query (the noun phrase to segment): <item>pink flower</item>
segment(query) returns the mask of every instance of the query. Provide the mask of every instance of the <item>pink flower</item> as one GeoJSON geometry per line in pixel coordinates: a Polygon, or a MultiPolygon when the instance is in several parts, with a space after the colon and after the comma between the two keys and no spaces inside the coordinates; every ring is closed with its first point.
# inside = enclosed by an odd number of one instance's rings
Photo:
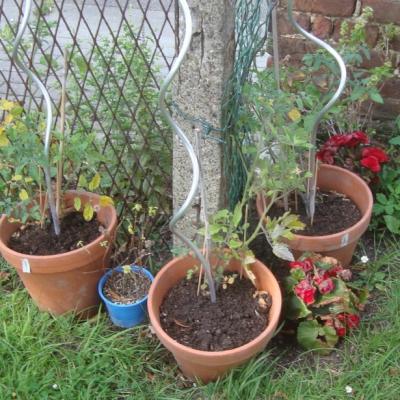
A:
{"type": "Polygon", "coordinates": [[[331,292],[335,287],[333,282],[331,278],[328,278],[319,283],[318,288],[321,294],[327,294],[331,292]]]}
{"type": "Polygon", "coordinates": [[[327,271],[327,275],[331,277],[337,277],[339,273],[343,270],[342,266],[339,264],[331,268],[327,271]]]}
{"type": "Polygon", "coordinates": [[[316,289],[315,287],[311,285],[309,281],[305,279],[300,282],[295,286],[294,291],[297,296],[304,301],[304,303],[308,305],[314,303],[315,301],[315,295],[316,289]]]}

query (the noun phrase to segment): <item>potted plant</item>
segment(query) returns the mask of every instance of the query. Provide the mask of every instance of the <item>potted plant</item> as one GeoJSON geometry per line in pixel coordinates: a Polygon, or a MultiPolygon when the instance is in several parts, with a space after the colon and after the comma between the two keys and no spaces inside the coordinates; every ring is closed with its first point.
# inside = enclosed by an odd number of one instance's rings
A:
{"type": "Polygon", "coordinates": [[[46,146],[49,150],[49,154],[43,153],[43,148],[36,127],[43,127],[44,123],[41,113],[25,113],[19,105],[3,99],[0,106],[6,114],[0,128],[1,145],[2,195],[0,201],[3,214],[0,219],[0,252],[7,262],[15,267],[28,292],[41,310],[48,311],[56,315],[71,311],[88,314],[95,312],[99,302],[96,287],[99,279],[108,264],[117,224],[116,212],[110,198],[81,190],[61,191],[61,182],[65,181],[67,187],[77,181],[75,177],[80,174],[78,188],[94,191],[100,186],[100,173],[94,168],[100,159],[93,146],[94,136],[56,134],[57,138],[50,141],[50,135],[46,146]],[[46,193],[43,175],[45,170],[48,187],[46,193]],[[50,205],[50,216],[47,210],[50,205]],[[55,175],[54,186],[52,181],[55,175]]]}
{"type": "MultiPolygon", "coordinates": [[[[370,188],[360,177],[346,169],[331,165],[320,164],[316,156],[317,148],[316,139],[321,120],[326,113],[328,122],[337,117],[339,123],[331,122],[329,126],[339,127],[339,133],[331,140],[348,141],[348,145],[355,146],[365,140],[364,133],[354,130],[346,136],[341,129],[343,125],[343,115],[359,117],[354,111],[351,102],[356,100],[360,104],[368,98],[378,100],[379,93],[376,84],[387,72],[381,71],[372,79],[361,79],[359,72],[351,75],[350,88],[345,97],[336,107],[332,108],[345,88],[346,76],[346,68],[342,59],[336,51],[301,28],[294,20],[292,14],[292,1],[288,2],[289,17],[297,29],[305,36],[326,49],[337,60],[341,74],[340,85],[333,95],[330,90],[335,84],[334,80],[338,69],[326,56],[326,52],[318,52],[314,55],[307,55],[304,59],[308,68],[317,73],[317,78],[310,76],[309,72],[303,70],[295,76],[289,73],[285,76],[288,92],[284,92],[289,96],[294,90],[295,98],[292,104],[293,110],[286,117],[287,121],[294,117],[311,133],[308,155],[299,154],[300,170],[307,170],[308,180],[302,193],[292,195],[301,197],[303,205],[292,199],[289,209],[296,213],[302,213],[302,221],[308,224],[306,228],[301,234],[296,233],[287,243],[297,257],[307,250],[338,258],[345,267],[349,264],[358,241],[367,228],[370,221],[373,204],[373,198],[370,188]],[[321,98],[328,102],[317,114],[313,111],[320,108],[321,98]]],[[[362,17],[356,28],[357,32],[347,42],[341,41],[341,51],[348,62],[361,59],[355,52],[355,37],[360,38],[366,23],[362,17]]],[[[257,199],[257,212],[261,215],[269,198],[260,192],[257,199]]],[[[274,121],[274,115],[265,115],[261,118],[274,121]]]]}
{"type": "Polygon", "coordinates": [[[139,324],[145,320],[147,313],[147,304],[148,292],[150,285],[154,278],[150,271],[141,265],[152,266],[152,250],[153,241],[149,239],[151,229],[156,220],[157,214],[157,207],[153,206],[145,207],[138,203],[136,203],[132,206],[133,220],[126,219],[122,221],[132,238],[114,254],[114,262],[121,266],[109,270],[100,280],[98,286],[98,292],[108,311],[110,318],[115,325],[125,328],[129,328],[139,324]],[[127,265],[126,263],[133,259],[133,264],[127,265]]]}
{"type": "MultiPolygon", "coordinates": [[[[281,236],[291,237],[291,231],[303,227],[296,217],[288,213],[276,218],[271,218],[267,226],[263,227],[263,220],[270,208],[267,208],[254,228],[249,226],[249,202],[259,190],[267,184],[270,188],[271,206],[287,190],[292,190],[304,182],[304,176],[296,170],[293,158],[271,169],[272,160],[264,156],[264,145],[261,139],[249,144],[243,156],[248,159],[246,186],[241,200],[232,211],[224,209],[209,218],[206,201],[205,186],[201,183],[201,218],[205,225],[198,232],[202,239],[199,247],[176,229],[176,223],[184,216],[198,190],[201,179],[201,165],[199,157],[186,136],[169,114],[164,101],[168,86],[178,69],[190,44],[191,32],[190,12],[186,2],[181,0],[187,29],[180,54],[161,88],[160,107],[165,117],[185,147],[192,162],[193,180],[188,197],[174,215],[170,223],[170,229],[190,249],[190,254],[175,258],[165,265],[156,276],[151,286],[148,299],[148,311],[151,324],[158,338],[173,354],[180,368],[187,377],[199,379],[204,382],[218,379],[232,368],[245,362],[262,350],[273,335],[278,325],[282,301],[279,284],[269,269],[256,258],[248,246],[260,234],[265,234],[275,254],[289,260],[295,260],[286,245],[280,240],[281,236]]],[[[281,139],[276,135],[271,135],[264,139],[270,141],[281,139]]],[[[296,140],[292,147],[300,146],[296,140]]]]}

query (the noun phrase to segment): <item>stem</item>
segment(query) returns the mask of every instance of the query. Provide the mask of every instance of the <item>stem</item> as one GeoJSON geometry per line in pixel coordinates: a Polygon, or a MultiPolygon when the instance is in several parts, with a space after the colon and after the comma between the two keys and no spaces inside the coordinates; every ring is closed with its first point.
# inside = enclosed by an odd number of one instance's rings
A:
{"type": "Polygon", "coordinates": [[[272,205],[277,199],[277,195],[274,193],[270,202],[269,201],[269,205],[264,208],[264,211],[262,215],[259,220],[258,224],[252,235],[250,237],[244,244],[246,246],[248,246],[257,236],[262,228],[264,221],[265,218],[272,205]]]}
{"type": "Polygon", "coordinates": [[[56,212],[59,219],[61,216],[61,200],[62,194],[61,194],[63,174],[63,155],[64,151],[65,131],[65,113],[66,91],[66,85],[68,69],[68,53],[67,49],[64,49],[64,62],[63,77],[61,91],[60,117],[60,132],[61,136],[59,146],[59,158],[57,167],[56,190],[56,212]]]}

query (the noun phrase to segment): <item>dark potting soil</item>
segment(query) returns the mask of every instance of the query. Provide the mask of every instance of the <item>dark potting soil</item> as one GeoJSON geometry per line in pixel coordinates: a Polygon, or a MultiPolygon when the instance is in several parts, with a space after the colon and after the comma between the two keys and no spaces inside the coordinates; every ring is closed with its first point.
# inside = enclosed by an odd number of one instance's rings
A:
{"type": "MultiPolygon", "coordinates": [[[[299,197],[298,203],[298,210],[296,210],[294,199],[290,199],[289,204],[292,213],[298,214],[302,222],[306,224],[305,229],[297,232],[301,235],[308,236],[320,236],[332,234],[340,232],[356,224],[362,217],[362,215],[356,204],[350,199],[342,194],[328,191],[317,191],[315,210],[313,225],[311,226],[303,203],[299,197]]],[[[283,204],[274,204],[269,213],[273,218],[283,214],[283,204]]]]}
{"type": "Polygon", "coordinates": [[[192,278],[191,280],[184,279],[171,289],[160,308],[160,321],[163,328],[168,335],[182,344],[195,349],[207,351],[222,351],[242,346],[255,338],[267,327],[269,311],[271,304],[271,298],[266,292],[262,292],[258,295],[254,287],[249,280],[237,277],[232,285],[228,285],[226,289],[220,287],[217,291],[217,300],[215,304],[211,303],[209,296],[201,294],[197,297],[197,279],[192,278]]]}
{"type": "Polygon", "coordinates": [[[102,227],[95,217],[89,222],[85,221],[81,213],[73,212],[64,216],[60,222],[61,232],[59,236],[55,235],[52,224],[47,223],[43,229],[37,224],[29,224],[25,225],[15,232],[10,239],[8,245],[11,249],[23,254],[36,255],[52,255],[64,253],[74,250],[90,243],[100,236],[102,227]]]}
{"type": "Polygon", "coordinates": [[[111,302],[122,304],[131,304],[145,297],[148,293],[152,281],[144,273],[133,271],[126,273],[114,270],[106,282],[103,289],[103,293],[111,302]]]}

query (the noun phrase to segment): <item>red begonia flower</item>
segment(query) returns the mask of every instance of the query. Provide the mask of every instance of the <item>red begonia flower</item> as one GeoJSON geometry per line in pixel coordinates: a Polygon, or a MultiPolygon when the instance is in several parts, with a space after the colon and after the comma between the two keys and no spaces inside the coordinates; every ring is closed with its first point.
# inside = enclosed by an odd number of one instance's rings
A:
{"type": "Polygon", "coordinates": [[[289,263],[290,268],[294,269],[295,268],[301,268],[304,272],[308,272],[312,270],[313,268],[313,264],[311,260],[309,259],[305,259],[307,260],[299,261],[294,261],[289,263]]]}
{"type": "Polygon", "coordinates": [[[362,158],[360,162],[361,165],[366,168],[370,170],[375,173],[376,173],[380,172],[381,168],[379,161],[376,157],[372,156],[367,156],[369,157],[362,158]]]}
{"type": "Polygon", "coordinates": [[[297,296],[304,301],[304,303],[308,305],[314,303],[315,299],[315,295],[316,289],[315,287],[311,285],[309,281],[305,279],[297,284],[294,288],[294,291],[297,296]]]}
{"type": "Polygon", "coordinates": [[[360,323],[360,318],[358,315],[354,314],[349,314],[346,319],[347,325],[350,329],[353,329],[358,327],[360,323]]]}
{"type": "Polygon", "coordinates": [[[337,277],[339,272],[341,272],[343,269],[343,267],[339,264],[331,268],[327,271],[327,275],[329,275],[331,277],[337,277]]]}
{"type": "Polygon", "coordinates": [[[345,336],[346,332],[346,328],[344,327],[335,327],[336,332],[339,337],[341,337],[345,336]]]}
{"type": "Polygon", "coordinates": [[[323,149],[317,152],[317,158],[324,163],[332,165],[333,163],[334,165],[334,160],[333,155],[331,151],[326,149],[323,149]]]}
{"type": "Polygon", "coordinates": [[[328,278],[319,283],[318,288],[321,294],[327,294],[331,292],[335,288],[334,283],[331,278],[328,278]]]}
{"type": "Polygon", "coordinates": [[[362,156],[363,158],[374,157],[378,160],[379,163],[385,163],[389,161],[389,158],[387,154],[382,149],[375,147],[364,147],[362,151],[362,156]]]}
{"type": "Polygon", "coordinates": [[[360,144],[367,144],[369,143],[369,139],[367,135],[364,132],[360,131],[356,131],[344,136],[348,136],[348,140],[345,146],[350,147],[354,147],[360,144]]]}

